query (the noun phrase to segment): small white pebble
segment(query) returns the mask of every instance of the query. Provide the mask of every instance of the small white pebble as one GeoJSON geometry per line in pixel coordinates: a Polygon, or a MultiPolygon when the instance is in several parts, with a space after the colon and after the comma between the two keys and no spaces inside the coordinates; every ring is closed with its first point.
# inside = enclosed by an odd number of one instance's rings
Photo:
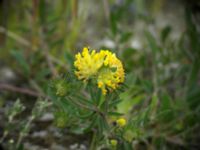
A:
{"type": "Polygon", "coordinates": [[[78,143],[74,143],[76,144],[70,145],[70,150],[76,150],[78,147],[78,143]]]}
{"type": "Polygon", "coordinates": [[[52,121],[54,118],[53,114],[51,113],[46,113],[38,120],[45,122],[52,121]]]}
{"type": "Polygon", "coordinates": [[[40,137],[38,138],[45,138],[47,135],[47,131],[41,131],[37,132],[34,132],[32,135],[32,137],[36,138],[40,137]]]}
{"type": "Polygon", "coordinates": [[[80,146],[80,150],[86,150],[87,149],[85,145],[81,144],[80,146]]]}
{"type": "Polygon", "coordinates": [[[12,140],[11,138],[9,141],[10,144],[13,144],[14,142],[13,138],[12,140]]]}

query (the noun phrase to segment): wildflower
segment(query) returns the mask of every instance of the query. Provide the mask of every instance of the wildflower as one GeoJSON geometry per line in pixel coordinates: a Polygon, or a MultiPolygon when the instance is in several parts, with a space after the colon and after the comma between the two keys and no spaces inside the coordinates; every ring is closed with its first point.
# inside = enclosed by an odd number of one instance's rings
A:
{"type": "Polygon", "coordinates": [[[117,147],[118,141],[114,139],[113,139],[111,139],[110,142],[111,145],[115,147],[116,145],[117,147]]]}
{"type": "Polygon", "coordinates": [[[84,47],[82,53],[78,53],[75,57],[76,59],[74,63],[74,67],[75,66],[77,70],[76,69],[75,73],[78,78],[78,79],[87,81],[89,79],[95,79],[98,87],[99,88],[101,89],[103,94],[105,95],[106,94],[108,89],[113,90],[117,88],[119,84],[123,82],[124,80],[124,71],[123,66],[121,62],[116,56],[115,54],[107,50],[101,50],[100,52],[96,52],[94,49],[92,52],[89,52],[88,48],[84,47]]]}
{"type": "Polygon", "coordinates": [[[120,118],[116,120],[117,125],[120,127],[124,127],[126,124],[126,119],[124,118],[120,118]]]}
{"type": "Polygon", "coordinates": [[[77,74],[78,79],[82,79],[87,80],[96,74],[97,74],[98,71],[101,67],[103,63],[103,59],[105,59],[101,56],[100,58],[100,55],[96,53],[96,51],[94,50],[90,53],[88,49],[88,48],[84,47],[86,48],[83,48],[83,50],[82,54],[79,53],[75,56],[76,60],[74,63],[74,65],[77,69],[79,71],[75,71],[76,76],[77,74]]]}

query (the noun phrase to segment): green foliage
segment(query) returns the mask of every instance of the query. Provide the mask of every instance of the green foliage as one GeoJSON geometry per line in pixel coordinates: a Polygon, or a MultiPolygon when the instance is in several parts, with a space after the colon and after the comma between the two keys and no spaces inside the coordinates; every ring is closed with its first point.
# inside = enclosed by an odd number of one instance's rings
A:
{"type": "Polygon", "coordinates": [[[14,50],[12,51],[11,52],[11,53],[16,60],[19,65],[19,66],[16,67],[21,67],[23,72],[25,76],[29,76],[30,74],[30,68],[23,55],[22,52],[14,50]]]}
{"type": "MultiPolygon", "coordinates": [[[[78,135],[89,136],[90,140],[88,142],[91,150],[102,149],[117,149],[121,150],[142,149],[192,149],[196,144],[199,149],[198,136],[198,132],[200,128],[200,88],[199,84],[200,64],[200,40],[199,25],[195,20],[195,16],[187,5],[185,12],[185,24],[182,28],[180,37],[173,38],[177,29],[170,25],[166,25],[160,29],[151,30],[157,27],[154,11],[161,8],[162,1],[155,5],[157,1],[147,2],[143,0],[103,1],[109,8],[101,8],[101,12],[108,12],[108,18],[104,19],[98,18],[98,14],[104,15],[91,6],[97,6],[96,1],[84,2],[75,0],[65,1],[66,0],[52,2],[44,0],[39,1],[33,5],[31,1],[22,0],[20,6],[16,6],[8,20],[8,26],[0,27],[0,32],[7,32],[6,47],[1,48],[1,56],[0,64],[5,64],[13,70],[18,80],[10,84],[16,84],[17,88],[6,88],[14,93],[0,92],[0,108],[6,107],[5,118],[3,122],[4,133],[0,140],[0,142],[12,149],[23,149],[23,140],[28,134],[31,128],[33,121],[38,118],[48,110],[45,109],[51,107],[50,111],[54,114],[53,126],[63,129],[67,128],[69,133],[78,135]],[[107,96],[102,95],[101,91],[93,81],[83,82],[79,81],[74,74],[74,58],[75,50],[77,51],[84,46],[88,46],[88,43],[92,47],[99,46],[113,51],[122,61],[125,67],[126,77],[125,83],[121,84],[119,89],[112,91],[107,96]],[[29,109],[21,102],[28,101],[34,99],[35,105],[31,107],[30,114],[26,117],[20,117],[25,109],[29,109]],[[116,126],[116,120],[122,117],[126,119],[128,123],[123,127],[116,126]],[[111,40],[114,46],[108,46],[100,43],[103,38],[111,40]],[[20,97],[8,109],[6,106],[7,102],[14,97],[20,97]],[[91,10],[98,11],[97,15],[88,13],[87,6],[91,10]],[[134,41],[139,42],[139,46],[131,46],[134,41]],[[11,133],[18,133],[14,138],[10,138],[11,133]],[[142,31],[137,31],[139,26],[141,25],[142,31]],[[20,124],[17,128],[15,125],[16,122],[20,124]],[[24,95],[25,94],[32,96],[31,98],[24,95]]],[[[0,90],[6,87],[1,86],[3,79],[0,82],[0,90]]],[[[112,68],[114,72],[117,68],[112,68]]]]}

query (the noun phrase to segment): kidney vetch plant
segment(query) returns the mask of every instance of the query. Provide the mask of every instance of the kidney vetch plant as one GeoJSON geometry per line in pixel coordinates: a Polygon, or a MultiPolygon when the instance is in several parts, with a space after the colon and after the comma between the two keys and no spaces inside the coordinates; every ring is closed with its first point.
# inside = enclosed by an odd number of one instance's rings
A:
{"type": "Polygon", "coordinates": [[[116,149],[121,147],[128,142],[124,136],[126,130],[127,122],[126,117],[121,114],[117,112],[117,106],[120,102],[119,94],[123,89],[123,84],[125,77],[124,69],[122,63],[115,54],[108,50],[101,50],[98,52],[94,50],[90,50],[86,47],[84,47],[82,52],[75,55],[74,68],[74,72],[69,72],[63,77],[56,79],[52,81],[49,90],[49,94],[55,105],[55,122],[58,127],[68,127],[72,132],[80,134],[85,133],[92,134],[92,139],[90,145],[91,150],[105,148],[116,149]]]}

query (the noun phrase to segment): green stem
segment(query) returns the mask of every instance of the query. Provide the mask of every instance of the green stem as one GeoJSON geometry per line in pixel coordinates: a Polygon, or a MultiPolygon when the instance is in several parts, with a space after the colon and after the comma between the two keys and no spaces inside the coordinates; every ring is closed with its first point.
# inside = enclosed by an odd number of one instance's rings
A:
{"type": "Polygon", "coordinates": [[[92,139],[90,146],[90,150],[96,150],[97,147],[96,142],[97,144],[96,140],[97,136],[96,138],[96,133],[94,131],[92,139]]]}
{"type": "Polygon", "coordinates": [[[16,148],[19,148],[20,145],[22,140],[27,134],[27,130],[29,129],[32,122],[35,118],[35,116],[31,116],[27,123],[26,124],[23,130],[22,132],[21,130],[16,146],[16,148]]]}

